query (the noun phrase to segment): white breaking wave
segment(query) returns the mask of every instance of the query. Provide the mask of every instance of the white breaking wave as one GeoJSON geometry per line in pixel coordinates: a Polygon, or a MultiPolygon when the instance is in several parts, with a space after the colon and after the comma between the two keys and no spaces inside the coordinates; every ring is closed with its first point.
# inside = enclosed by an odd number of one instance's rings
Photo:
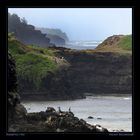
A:
{"type": "Polygon", "coordinates": [[[82,50],[83,49],[94,49],[103,41],[97,41],[94,40],[90,41],[70,41],[66,43],[67,44],[63,46],[67,48],[82,50]]]}
{"type": "Polygon", "coordinates": [[[132,98],[122,98],[125,100],[130,100],[132,98]]]}

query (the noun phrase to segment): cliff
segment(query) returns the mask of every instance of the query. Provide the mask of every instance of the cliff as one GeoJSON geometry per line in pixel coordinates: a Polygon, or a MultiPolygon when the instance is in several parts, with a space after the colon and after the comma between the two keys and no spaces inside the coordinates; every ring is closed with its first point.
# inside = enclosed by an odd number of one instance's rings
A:
{"type": "Polygon", "coordinates": [[[73,91],[76,91],[84,94],[85,93],[106,94],[110,94],[114,93],[119,94],[131,94],[132,92],[132,35],[116,35],[109,37],[98,46],[95,50],[82,50],[80,51],[61,49],[57,52],[64,57],[71,65],[67,72],[68,77],[71,81],[71,86],[73,91]]]}
{"type": "Polygon", "coordinates": [[[66,33],[61,31],[60,29],[56,29],[46,28],[42,28],[36,27],[37,30],[39,30],[43,33],[50,35],[54,35],[59,37],[65,40],[65,42],[69,41],[69,40],[66,33]]]}
{"type": "Polygon", "coordinates": [[[10,15],[12,14],[8,13],[8,32],[13,32],[18,40],[23,43],[27,45],[34,45],[44,47],[51,46],[54,44],[50,43],[50,39],[46,37],[46,34],[42,34],[40,30],[35,30],[35,27],[33,25],[29,25],[25,19],[23,18],[22,20],[19,16],[18,18],[18,15],[14,14],[10,15]]]}
{"type": "Polygon", "coordinates": [[[21,123],[25,122],[25,117],[27,112],[23,105],[20,104],[20,97],[18,93],[17,92],[17,79],[15,65],[15,61],[11,55],[12,54],[8,53],[8,97],[7,95],[8,99],[7,98],[8,102],[8,129],[10,129],[14,124],[19,122],[21,123]]]}
{"type": "Polygon", "coordinates": [[[132,55],[128,53],[129,54],[124,54],[109,52],[95,52],[91,53],[87,52],[67,52],[65,51],[64,53],[60,52],[61,54],[71,65],[67,72],[67,78],[71,81],[70,85],[73,91],[79,92],[84,94],[85,93],[90,93],[101,94],[105,93],[110,94],[114,93],[119,94],[131,94],[132,92],[132,55]]]}
{"type": "Polygon", "coordinates": [[[57,46],[60,45],[65,45],[65,40],[57,35],[55,35],[48,34],[45,36],[51,40],[49,41],[57,46]]]}
{"type": "Polygon", "coordinates": [[[91,125],[87,123],[83,120],[76,117],[74,115],[71,111],[67,112],[61,111],[62,110],[57,111],[53,108],[51,107],[47,107],[47,109],[44,113],[43,111],[34,113],[27,113],[26,109],[24,107],[20,102],[19,94],[17,92],[17,81],[16,74],[15,63],[13,58],[9,52],[8,55],[8,132],[60,132],[103,132],[107,133],[108,131],[107,129],[102,127],[99,125],[91,125]]]}
{"type": "MultiPolygon", "coordinates": [[[[50,47],[46,49],[42,48],[38,48],[33,46],[27,46],[23,44],[16,40],[9,38],[9,51],[12,53],[16,60],[17,69],[18,85],[18,89],[20,93],[22,99],[29,100],[66,100],[73,99],[86,98],[85,93],[104,94],[113,94],[111,93],[120,94],[132,94],[132,53],[131,49],[124,49],[121,45],[117,47],[110,47],[108,44],[107,47],[98,47],[94,50],[83,50],[79,51],[65,48],[61,47],[50,47]]],[[[119,42],[121,41],[124,45],[124,40],[120,40],[117,44],[123,44],[119,42]]],[[[111,37],[107,42],[112,41],[111,37]]],[[[118,41],[118,39],[114,39],[118,41]]]]}

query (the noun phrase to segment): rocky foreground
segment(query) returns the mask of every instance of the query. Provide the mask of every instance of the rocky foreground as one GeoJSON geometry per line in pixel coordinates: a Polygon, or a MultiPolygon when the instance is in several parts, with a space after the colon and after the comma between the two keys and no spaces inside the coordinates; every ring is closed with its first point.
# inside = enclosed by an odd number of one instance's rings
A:
{"type": "Polygon", "coordinates": [[[99,125],[91,125],[87,123],[82,119],[80,119],[74,116],[75,115],[71,112],[65,112],[57,111],[51,107],[48,107],[46,111],[45,112],[43,111],[36,113],[25,113],[22,109],[24,108],[20,106],[22,105],[17,105],[16,110],[18,117],[16,117],[14,121],[9,127],[9,132],[108,132],[108,130],[107,129],[102,127],[99,125]]]}

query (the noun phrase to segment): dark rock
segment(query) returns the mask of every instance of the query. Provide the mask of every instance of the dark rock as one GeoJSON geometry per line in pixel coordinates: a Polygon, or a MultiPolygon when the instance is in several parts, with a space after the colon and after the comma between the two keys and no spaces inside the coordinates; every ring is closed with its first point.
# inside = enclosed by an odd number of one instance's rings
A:
{"type": "Polygon", "coordinates": [[[50,42],[56,45],[65,45],[65,40],[62,38],[56,35],[52,35],[48,34],[45,36],[50,39],[50,42]]]}
{"type": "Polygon", "coordinates": [[[13,130],[16,128],[11,129],[12,124],[19,122],[21,122],[22,123],[26,121],[26,116],[27,112],[25,108],[21,103],[20,105],[20,98],[17,92],[17,80],[16,75],[15,62],[13,58],[9,52],[8,53],[8,130],[14,131],[13,130]]]}
{"type": "MultiPolygon", "coordinates": [[[[107,129],[102,127],[98,125],[98,126],[91,125],[87,123],[82,119],[80,119],[69,114],[67,112],[63,114],[68,114],[62,116],[61,113],[57,112],[49,112],[51,113],[49,114],[45,112],[42,111],[38,113],[27,113],[26,115],[26,120],[28,121],[22,121],[22,124],[19,120],[18,123],[14,124],[9,127],[9,131],[12,132],[20,132],[22,129],[22,132],[108,132],[108,130],[107,129]],[[58,114],[56,115],[54,115],[54,113],[58,114]]],[[[23,116],[25,115],[23,111],[23,116]]],[[[25,118],[20,118],[24,120],[25,118]]],[[[21,113],[20,114],[21,116],[21,113]]]]}
{"type": "Polygon", "coordinates": [[[15,66],[15,61],[9,52],[8,53],[8,93],[9,91],[8,97],[10,98],[14,95],[9,93],[11,92],[15,92],[17,89],[17,80],[15,66]]]}
{"type": "Polygon", "coordinates": [[[90,116],[89,115],[88,119],[94,119],[94,117],[90,116]]]}
{"type": "Polygon", "coordinates": [[[96,128],[98,132],[107,132],[109,131],[105,128],[101,127],[101,125],[97,125],[99,124],[95,125],[96,128]]]}
{"type": "Polygon", "coordinates": [[[56,112],[54,108],[52,107],[47,107],[46,113],[47,112],[56,112]]]}
{"type": "Polygon", "coordinates": [[[80,122],[85,125],[86,125],[86,121],[82,119],[80,119],[80,122]]]}
{"type": "Polygon", "coordinates": [[[103,118],[98,117],[97,119],[101,120],[103,118]]]}
{"type": "Polygon", "coordinates": [[[101,125],[97,124],[96,125],[97,127],[101,127],[101,125]]]}

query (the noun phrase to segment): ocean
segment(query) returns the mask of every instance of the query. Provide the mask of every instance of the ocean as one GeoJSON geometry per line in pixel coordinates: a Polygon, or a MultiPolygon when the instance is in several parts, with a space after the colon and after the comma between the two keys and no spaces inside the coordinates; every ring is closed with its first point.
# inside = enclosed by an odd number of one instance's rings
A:
{"type": "Polygon", "coordinates": [[[95,41],[97,40],[92,40],[90,41],[70,41],[65,43],[67,44],[62,47],[64,47],[73,49],[82,50],[90,49],[94,49],[103,41],[97,41],[99,40],[95,41]]]}
{"type": "Polygon", "coordinates": [[[65,101],[25,101],[21,103],[26,107],[28,113],[29,112],[34,112],[45,111],[50,105],[50,107],[54,107],[57,111],[58,109],[58,107],[60,107],[62,111],[68,111],[69,107],[71,107],[71,111],[75,114],[76,117],[83,119],[88,123],[91,124],[98,124],[112,132],[115,131],[123,131],[132,132],[132,99],[131,95],[96,95],[92,96],[87,96],[86,99],[69,100],[65,101]],[[89,119],[88,117],[92,115],[93,119],[89,119]]]}

